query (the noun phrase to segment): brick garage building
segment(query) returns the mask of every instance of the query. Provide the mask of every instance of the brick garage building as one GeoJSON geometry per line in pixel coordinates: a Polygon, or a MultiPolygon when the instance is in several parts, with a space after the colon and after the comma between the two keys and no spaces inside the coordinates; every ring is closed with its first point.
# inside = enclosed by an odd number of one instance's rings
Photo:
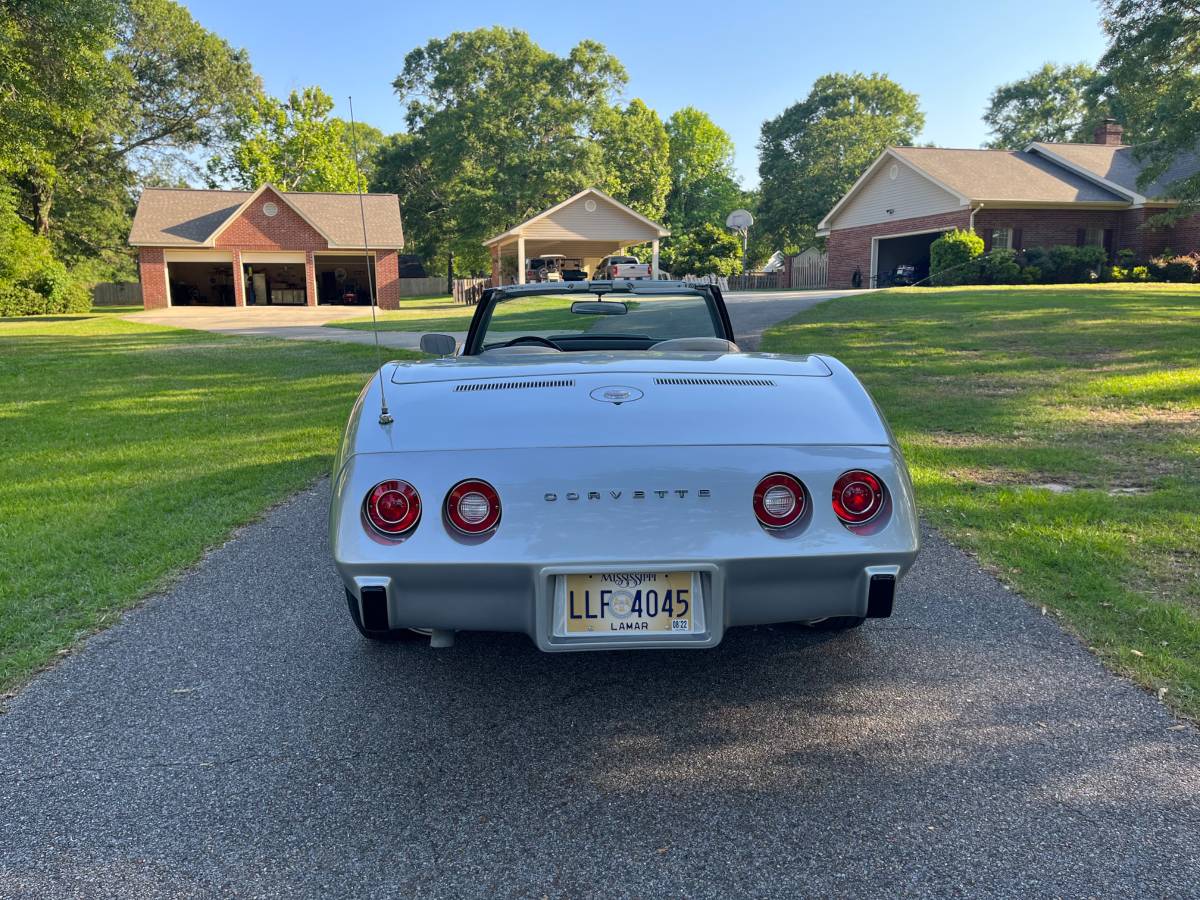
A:
{"type": "Polygon", "coordinates": [[[364,253],[363,220],[357,194],[284,192],[266,184],[254,192],[148,188],[140,198],[129,240],[138,250],[143,303],[147,309],[184,306],[302,305],[368,303],[372,283],[380,307],[396,308],[400,300],[398,254],[404,243],[398,198],[393,194],[367,194],[363,198],[369,252],[364,253]]]}
{"type": "Polygon", "coordinates": [[[1137,187],[1142,168],[1131,147],[1122,143],[1121,127],[1108,121],[1097,128],[1093,144],[1033,143],[1021,151],[899,147],[887,148],[819,225],[818,234],[827,237],[829,287],[885,285],[898,265],[915,265],[920,277],[928,273],[930,243],[947,230],[973,228],[984,240],[986,250],[1095,244],[1106,247],[1111,257],[1126,247],[1142,262],[1168,248],[1181,253],[1200,251],[1200,217],[1185,218],[1168,227],[1152,227],[1146,220],[1175,204],[1168,196],[1169,184],[1200,171],[1200,156],[1183,156],[1150,186],[1137,187]]]}

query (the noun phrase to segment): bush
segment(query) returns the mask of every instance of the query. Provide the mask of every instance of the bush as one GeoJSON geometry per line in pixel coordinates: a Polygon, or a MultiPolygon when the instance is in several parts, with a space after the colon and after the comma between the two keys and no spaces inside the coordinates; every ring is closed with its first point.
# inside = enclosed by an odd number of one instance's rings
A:
{"type": "Polygon", "coordinates": [[[1195,280],[1197,269],[1197,260],[1191,256],[1162,256],[1151,261],[1149,270],[1158,279],[1169,282],[1182,283],[1187,283],[1195,280]]]}
{"type": "Polygon", "coordinates": [[[1150,273],[1147,266],[1136,266],[1128,270],[1128,277],[1130,281],[1139,281],[1144,282],[1150,280],[1150,273]]]}
{"type": "Polygon", "coordinates": [[[1127,270],[1131,268],[1136,258],[1136,252],[1130,248],[1121,248],[1116,254],[1117,266],[1127,270]]]}
{"type": "Polygon", "coordinates": [[[982,283],[995,284],[1016,284],[1022,282],[1022,271],[1017,261],[1017,255],[1015,251],[1007,249],[997,249],[979,258],[979,274],[982,283]]]}
{"type": "Polygon", "coordinates": [[[931,282],[936,285],[956,285],[973,283],[979,276],[979,268],[974,262],[983,252],[984,240],[973,232],[955,229],[934,240],[930,249],[930,262],[931,282]]]}
{"type": "Polygon", "coordinates": [[[88,291],[53,255],[49,241],[33,232],[14,212],[10,197],[0,195],[0,316],[15,316],[88,311],[92,302],[88,291]]]}
{"type": "Polygon", "coordinates": [[[1048,249],[1040,266],[1046,280],[1052,283],[1073,283],[1088,282],[1094,279],[1106,264],[1107,254],[1103,247],[1095,246],[1076,246],[1060,245],[1048,249]]]}

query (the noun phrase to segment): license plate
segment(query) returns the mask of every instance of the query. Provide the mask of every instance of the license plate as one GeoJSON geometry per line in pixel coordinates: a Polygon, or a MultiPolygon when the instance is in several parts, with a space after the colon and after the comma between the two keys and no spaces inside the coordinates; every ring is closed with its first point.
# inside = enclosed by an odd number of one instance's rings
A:
{"type": "Polygon", "coordinates": [[[698,579],[693,572],[606,573],[566,575],[562,606],[562,620],[565,634],[599,636],[653,634],[691,634],[702,620],[699,613],[698,579]]]}

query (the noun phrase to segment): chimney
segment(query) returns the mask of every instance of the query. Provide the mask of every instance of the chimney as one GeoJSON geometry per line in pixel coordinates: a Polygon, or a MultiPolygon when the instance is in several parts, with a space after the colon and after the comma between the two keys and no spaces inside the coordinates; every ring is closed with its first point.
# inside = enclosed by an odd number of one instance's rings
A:
{"type": "Polygon", "coordinates": [[[1112,118],[1105,118],[1095,129],[1093,135],[1093,143],[1100,145],[1113,146],[1123,145],[1123,127],[1112,118]]]}

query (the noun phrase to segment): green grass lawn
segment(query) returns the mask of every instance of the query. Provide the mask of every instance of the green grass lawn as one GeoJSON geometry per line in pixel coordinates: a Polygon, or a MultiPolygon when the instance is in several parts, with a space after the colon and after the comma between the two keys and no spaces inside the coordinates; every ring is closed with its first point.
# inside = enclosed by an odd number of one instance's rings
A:
{"type": "MultiPolygon", "coordinates": [[[[106,308],[93,315],[0,320],[0,634],[0,693],[14,686],[80,636],[113,621],[117,615],[268,507],[326,472],[354,398],[375,366],[374,348],[345,344],[236,338],[129,322],[110,315],[121,308],[106,308]]],[[[389,349],[392,358],[416,356],[389,349]]]]}
{"type": "Polygon", "coordinates": [[[1155,690],[1167,689],[1166,700],[1184,714],[1200,719],[1200,289],[1182,285],[902,290],[830,300],[767,332],[764,350],[832,353],[854,369],[883,408],[907,455],[923,516],[1034,602],[1057,614],[1112,666],[1155,690]]]}

